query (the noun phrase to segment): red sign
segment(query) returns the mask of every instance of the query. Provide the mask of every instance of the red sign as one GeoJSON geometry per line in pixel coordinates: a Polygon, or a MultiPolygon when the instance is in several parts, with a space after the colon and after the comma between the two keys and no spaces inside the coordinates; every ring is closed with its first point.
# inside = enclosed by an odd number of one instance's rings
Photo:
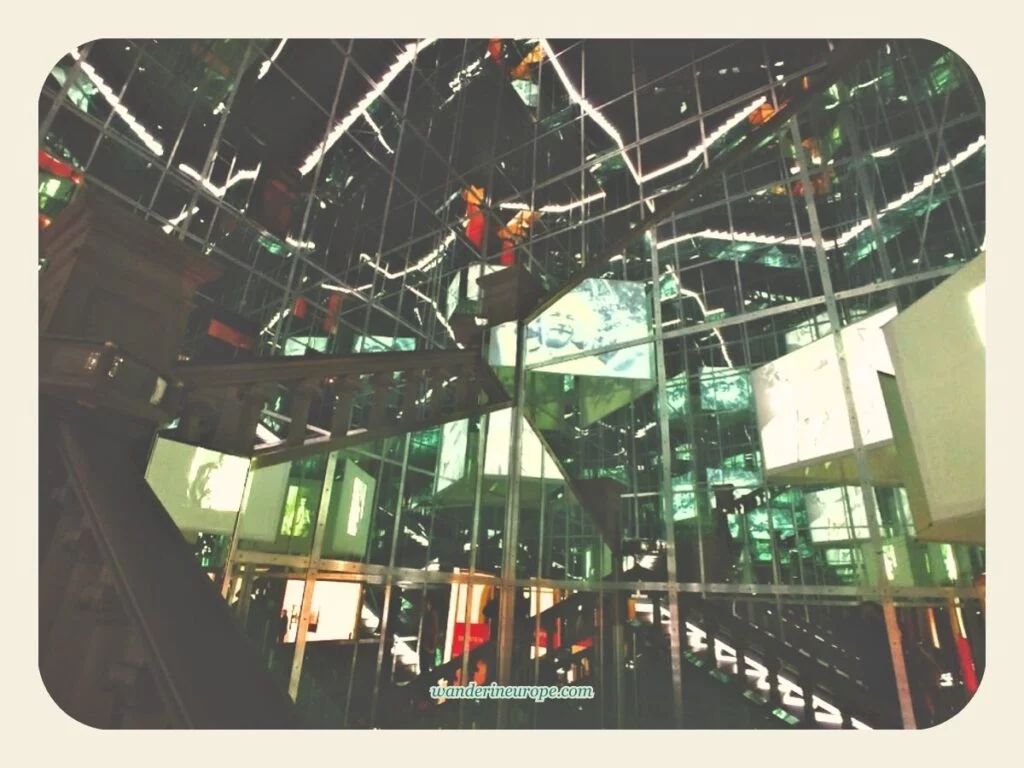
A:
{"type": "MultiPolygon", "coordinates": [[[[470,624],[469,647],[471,651],[477,647],[487,642],[489,638],[489,626],[485,623],[470,624]]],[[[454,628],[452,652],[452,658],[457,657],[461,655],[463,647],[466,623],[455,623],[454,628]]]]}
{"type": "Polygon", "coordinates": [[[208,328],[208,335],[225,342],[237,348],[249,350],[254,348],[255,344],[255,340],[251,337],[215,319],[211,319],[208,328]]]}

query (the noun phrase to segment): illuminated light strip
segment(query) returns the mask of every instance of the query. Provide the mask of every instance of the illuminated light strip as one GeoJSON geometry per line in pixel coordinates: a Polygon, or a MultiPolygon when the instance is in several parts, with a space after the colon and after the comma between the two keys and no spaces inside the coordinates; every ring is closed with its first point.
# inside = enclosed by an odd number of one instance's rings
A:
{"type": "Polygon", "coordinates": [[[938,635],[934,610],[932,607],[928,607],[928,612],[930,631],[934,648],[940,648],[940,643],[938,635]]]}
{"type": "MultiPolygon", "coordinates": [[[[790,238],[752,233],[732,233],[716,230],[703,230],[699,232],[683,234],[658,243],[658,249],[671,246],[688,239],[701,238],[732,240],[770,245],[788,245],[814,247],[816,243],[810,238],[790,238]]],[[[963,162],[985,146],[986,142],[985,136],[981,136],[950,161],[936,169],[935,173],[929,173],[919,181],[906,193],[896,200],[888,204],[878,215],[879,219],[905,205],[911,200],[926,191],[955,167],[963,162]]],[[[870,217],[859,222],[837,238],[824,244],[829,251],[843,246],[870,227],[870,217]]]]}
{"type": "Polygon", "coordinates": [[[282,319],[290,314],[290,309],[286,309],[282,312],[280,311],[276,313],[262,330],[260,335],[265,335],[282,319]]]}
{"type": "MultiPolygon", "coordinates": [[[[683,287],[676,273],[668,268],[666,268],[667,273],[670,274],[680,294],[688,296],[696,300],[705,318],[711,313],[703,301],[699,294],[683,287]]],[[[725,340],[718,328],[713,328],[712,333],[718,338],[722,354],[726,361],[729,368],[733,368],[734,365],[727,351],[725,340]]]]}
{"type": "MultiPolygon", "coordinates": [[[[815,720],[822,723],[837,725],[842,725],[842,716],[838,708],[816,695],[812,694],[811,701],[815,708],[815,720]]],[[[802,708],[804,692],[802,687],[780,673],[777,677],[783,703],[802,708]]],[[[770,687],[767,681],[768,669],[748,656],[745,660],[746,673],[755,679],[756,688],[767,691],[770,687]]],[[[689,649],[695,653],[707,648],[707,633],[689,622],[685,622],[689,649]]],[[[716,638],[715,643],[715,660],[735,664],[737,657],[735,649],[716,638]]],[[[854,728],[871,729],[861,722],[854,720],[854,728]]],[[[668,615],[668,611],[662,607],[662,616],[668,615]]]]}
{"type": "MultiPolygon", "coordinates": [[[[482,58],[474,61],[458,72],[453,80],[448,84],[453,93],[456,93],[473,77],[477,70],[482,68],[482,62],[482,58]]],[[[488,51],[483,58],[486,58],[490,55],[488,51]]]]}
{"type": "Polygon", "coordinates": [[[768,669],[763,665],[749,658],[745,658],[745,671],[748,676],[755,678],[755,685],[758,690],[765,691],[770,691],[770,686],[767,680],[768,676],[768,669]]]}
{"type": "Polygon", "coordinates": [[[649,422],[648,424],[638,430],[635,434],[635,438],[641,438],[645,436],[652,428],[656,426],[656,422],[649,422]]]}
{"type": "Polygon", "coordinates": [[[311,153],[300,167],[300,174],[304,176],[313,170],[322,155],[326,153],[359,118],[365,115],[370,106],[386,89],[394,80],[415,58],[423,50],[435,42],[436,37],[408,45],[380,80],[332,130],[326,139],[311,153]]]}
{"type": "MultiPolygon", "coordinates": [[[[543,213],[564,213],[592,202],[607,196],[604,191],[587,196],[581,200],[570,203],[562,204],[550,204],[542,206],[538,210],[543,213]]],[[[499,204],[499,209],[506,210],[530,210],[529,204],[518,202],[509,202],[499,204]]]]}
{"type": "MultiPolygon", "coordinates": [[[[478,59],[467,66],[458,72],[453,80],[448,84],[452,94],[441,104],[442,108],[452,101],[463,87],[478,74],[476,70],[482,67],[482,63],[483,59],[478,59]]],[[[483,58],[490,57],[489,50],[483,58]]]]}
{"type": "Polygon", "coordinates": [[[256,435],[265,445],[274,445],[283,442],[283,439],[279,437],[261,423],[258,423],[256,429],[256,435]]]}
{"type": "Polygon", "coordinates": [[[881,75],[870,80],[852,87],[851,88],[849,93],[852,95],[858,90],[868,87],[878,82],[882,79],[881,75]]]}
{"type": "MultiPolygon", "coordinates": [[[[187,217],[186,210],[184,207],[180,215],[170,220],[168,224],[164,225],[162,228],[165,234],[170,234],[174,226],[178,225],[187,217]]],[[[199,211],[199,207],[197,206],[192,209],[192,216],[199,211]]]]}
{"type": "Polygon", "coordinates": [[[251,170],[242,170],[238,172],[227,181],[223,187],[219,187],[215,185],[207,179],[201,179],[200,173],[190,166],[182,162],[178,167],[180,171],[191,178],[202,183],[203,187],[217,198],[223,198],[226,191],[239,182],[249,180],[254,180],[258,177],[259,167],[251,170]]]}
{"type": "Polygon", "coordinates": [[[960,599],[955,597],[955,612],[959,631],[962,638],[966,639],[967,635],[960,604],[960,599]]]}
{"type": "Polygon", "coordinates": [[[412,292],[431,305],[435,312],[437,318],[445,328],[452,339],[456,340],[456,344],[460,349],[465,347],[457,341],[453,329],[450,325],[438,306],[437,303],[421,292],[413,286],[406,285],[406,289],[412,292]]]}
{"type": "Polygon", "coordinates": [[[814,717],[817,722],[832,725],[837,725],[841,726],[843,721],[842,714],[838,708],[816,695],[812,694],[812,704],[814,708],[814,717]]]}
{"type": "Polygon", "coordinates": [[[372,118],[368,112],[364,116],[364,117],[376,134],[379,142],[381,143],[390,154],[394,154],[394,151],[386,141],[380,128],[372,118]]]}
{"type": "MultiPolygon", "coordinates": [[[[454,230],[433,250],[428,253],[416,263],[403,270],[392,273],[385,268],[376,265],[370,256],[364,253],[360,253],[360,259],[372,268],[389,279],[395,279],[416,271],[424,271],[432,266],[443,257],[445,249],[457,239],[454,230]]],[[[464,226],[469,220],[463,220],[459,225],[464,226]]]]}
{"type": "Polygon", "coordinates": [[[368,284],[355,289],[346,286],[334,285],[325,283],[321,283],[321,287],[327,290],[358,296],[366,301],[366,297],[362,295],[361,291],[372,288],[372,284],[368,284]]]}
{"type": "MultiPolygon", "coordinates": [[[[429,388],[421,399],[416,400],[416,406],[422,405],[428,401],[433,396],[434,392],[433,388],[429,388]]],[[[459,377],[453,376],[443,382],[441,386],[443,388],[447,387],[459,377]]]]}
{"type": "Polygon", "coordinates": [[[264,61],[261,65],[257,75],[257,80],[263,79],[270,69],[273,62],[275,61],[282,51],[288,39],[286,38],[281,40],[277,47],[269,59],[264,61]]]}
{"type": "Polygon", "coordinates": [[[457,190],[451,194],[434,212],[436,214],[440,214],[441,211],[446,207],[460,195],[460,191],[457,190]]]}
{"type": "Polygon", "coordinates": [[[680,159],[664,167],[644,175],[641,180],[646,182],[677,169],[692,162],[702,156],[704,151],[729,131],[744,121],[756,109],[766,102],[766,97],[760,97],[754,101],[742,110],[738,112],[680,159]]]}
{"type": "Polygon", "coordinates": [[[786,238],[781,236],[763,235],[755,233],[734,233],[718,230],[706,229],[698,232],[684,234],[658,243],[658,249],[671,246],[688,239],[699,238],[726,240],[732,240],[769,245],[776,245],[780,244],[810,247],[814,247],[814,241],[810,238],[786,238]]]}
{"type": "Polygon", "coordinates": [[[117,115],[122,119],[151,152],[158,156],[162,156],[164,152],[162,144],[151,135],[121,103],[118,97],[110,87],[89,63],[81,60],[78,50],[73,50],[70,55],[79,63],[81,71],[93,82],[97,89],[101,93],[117,115]]]}
{"type": "Polygon", "coordinates": [[[312,250],[316,248],[315,242],[311,241],[299,241],[289,236],[285,238],[286,244],[301,250],[312,250]]]}
{"type": "MultiPolygon", "coordinates": [[[[879,219],[891,212],[900,208],[916,197],[922,194],[947,175],[952,169],[972,156],[986,145],[986,137],[982,135],[967,147],[950,161],[937,168],[934,173],[928,173],[907,192],[897,199],[887,205],[878,215],[879,219]]],[[[865,230],[870,224],[870,220],[866,219],[838,238],[834,247],[840,247],[846,244],[851,239],[865,230]]]]}
{"type": "MultiPolygon", "coordinates": [[[[619,153],[636,182],[640,185],[642,180],[628,155],[625,151],[624,144],[620,135],[611,123],[577,91],[555,55],[547,39],[542,38],[539,43],[543,48],[547,57],[566,90],[571,100],[579,105],[583,113],[588,115],[601,127],[619,148],[619,153]]],[[[652,201],[645,199],[645,203],[652,214],[654,211],[654,205],[652,201]]]]}

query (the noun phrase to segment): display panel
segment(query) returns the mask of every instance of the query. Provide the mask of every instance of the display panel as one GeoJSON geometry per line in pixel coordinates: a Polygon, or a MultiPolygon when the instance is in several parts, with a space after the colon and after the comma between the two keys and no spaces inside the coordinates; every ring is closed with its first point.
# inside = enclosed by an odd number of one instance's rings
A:
{"type": "MultiPolygon", "coordinates": [[[[484,470],[485,475],[494,476],[507,476],[512,426],[512,408],[492,412],[487,419],[487,441],[485,453],[484,470]]],[[[524,421],[522,431],[520,469],[522,478],[533,478],[562,479],[555,462],[546,450],[530,424],[524,421]]]]}
{"type": "Polygon", "coordinates": [[[894,364],[895,381],[881,377],[887,395],[899,456],[918,538],[932,540],[984,544],[986,491],[985,486],[986,347],[984,315],[985,305],[985,257],[983,253],[902,312],[884,329],[894,364]]]}
{"type": "Polygon", "coordinates": [[[811,540],[816,543],[847,541],[854,539],[867,539],[869,535],[867,516],[862,489],[854,486],[827,489],[806,493],[804,497],[806,514],[810,528],[811,540]]]}
{"type": "Polygon", "coordinates": [[[411,337],[365,336],[355,336],[353,347],[353,353],[366,353],[396,351],[413,351],[415,347],[415,339],[411,337]]]}
{"type": "Polygon", "coordinates": [[[284,510],[281,520],[280,535],[288,537],[302,538],[311,534],[313,518],[319,505],[323,483],[315,480],[301,480],[291,479],[287,488],[284,510]]]}
{"type": "MultiPolygon", "coordinates": [[[[542,366],[542,372],[582,376],[602,376],[614,378],[653,379],[653,344],[647,343],[585,357],[558,362],[562,358],[604,348],[611,345],[644,339],[651,333],[651,309],[645,283],[590,278],[586,280],[531,323],[527,329],[525,363],[529,366],[542,366]]],[[[497,367],[515,367],[516,323],[506,323],[493,328],[488,362],[497,367]]]]}
{"type": "Polygon", "coordinates": [[[449,486],[461,480],[466,475],[466,464],[468,441],[468,420],[463,419],[445,424],[442,428],[435,492],[440,492],[449,486]]]}
{"type": "Polygon", "coordinates": [[[309,351],[321,353],[326,353],[329,338],[326,336],[304,336],[300,337],[290,337],[285,340],[283,352],[284,356],[300,356],[305,355],[309,351]]]}
{"type": "Polygon", "coordinates": [[[291,461],[283,464],[252,470],[249,490],[243,501],[243,513],[241,523],[240,538],[254,541],[273,542],[276,537],[283,511],[292,465],[291,461]]]}
{"type": "Polygon", "coordinates": [[[183,531],[231,534],[242,503],[249,466],[248,458],[225,454],[158,437],[145,474],[146,480],[177,526],[183,531]]]}
{"type": "Polygon", "coordinates": [[[480,277],[492,274],[506,268],[498,266],[482,265],[477,264],[467,267],[452,280],[448,287],[446,298],[446,315],[449,320],[458,308],[459,298],[459,280],[466,280],[466,300],[470,302],[478,300],[480,291],[477,281],[480,277]]]}
{"type": "Polygon", "coordinates": [[[705,411],[740,411],[750,409],[752,398],[750,372],[745,370],[704,366],[700,372],[701,395],[701,409],[705,411]]]}
{"type": "MultiPolygon", "coordinates": [[[[308,642],[338,641],[355,639],[357,630],[361,591],[361,585],[356,583],[332,581],[317,581],[312,596],[309,625],[306,638],[308,642]]],[[[293,643],[296,639],[304,588],[303,580],[293,579],[286,583],[281,619],[287,621],[287,629],[284,633],[284,643],[293,643]]]]}
{"type": "MultiPolygon", "coordinates": [[[[812,343],[754,371],[751,376],[767,471],[807,465],[853,453],[853,441],[834,339],[830,336],[812,343]]],[[[891,373],[893,368],[881,326],[896,316],[897,308],[891,307],[841,330],[863,445],[868,448],[892,442],[892,433],[878,377],[879,371],[891,373]]]]}
{"type": "Polygon", "coordinates": [[[330,557],[355,559],[361,560],[365,554],[372,516],[376,486],[376,480],[352,461],[345,461],[340,489],[336,486],[332,494],[328,533],[324,551],[330,557]]]}

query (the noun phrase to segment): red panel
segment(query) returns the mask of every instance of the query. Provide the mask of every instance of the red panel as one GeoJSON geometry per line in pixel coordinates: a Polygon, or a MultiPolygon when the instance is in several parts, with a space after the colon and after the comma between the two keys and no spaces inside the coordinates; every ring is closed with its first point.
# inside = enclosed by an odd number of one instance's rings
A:
{"type": "Polygon", "coordinates": [[[51,155],[41,150],[39,152],[39,169],[59,177],[68,179],[76,184],[81,184],[83,179],[82,174],[75,170],[68,164],[55,158],[51,155]]]}
{"type": "Polygon", "coordinates": [[[477,211],[471,214],[466,227],[466,236],[478,249],[482,248],[486,227],[485,215],[477,209],[477,211]]]}
{"type": "MultiPolygon", "coordinates": [[[[469,624],[470,629],[469,646],[470,651],[487,642],[489,638],[489,629],[487,623],[469,624]]],[[[456,657],[461,656],[464,640],[466,623],[455,623],[453,636],[452,657],[456,657]]]]}
{"type": "Polygon", "coordinates": [[[337,293],[333,293],[328,301],[328,313],[324,320],[323,325],[324,330],[328,333],[333,333],[337,327],[337,318],[339,314],[342,303],[342,296],[337,293]]]}
{"type": "Polygon", "coordinates": [[[510,241],[506,240],[501,243],[503,249],[500,258],[500,262],[502,266],[513,266],[515,262],[514,244],[510,241]]]}
{"type": "Polygon", "coordinates": [[[254,348],[255,344],[255,340],[251,337],[215,319],[211,319],[208,329],[208,335],[229,344],[234,347],[249,350],[254,348]]]}

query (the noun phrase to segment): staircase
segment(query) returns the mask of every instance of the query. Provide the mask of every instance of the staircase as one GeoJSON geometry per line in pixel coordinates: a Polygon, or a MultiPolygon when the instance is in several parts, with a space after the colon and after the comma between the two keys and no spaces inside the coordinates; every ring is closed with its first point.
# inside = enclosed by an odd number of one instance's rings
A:
{"type": "Polygon", "coordinates": [[[41,454],[39,664],[41,676],[52,698],[69,716],[96,728],[287,728],[300,726],[290,701],[270,680],[260,659],[246,642],[217,589],[197,563],[171,520],[144,480],[135,448],[146,431],[110,412],[98,412],[44,396],[41,413],[41,454]]]}
{"type": "Polygon", "coordinates": [[[179,364],[172,369],[182,402],[177,438],[231,454],[251,456],[254,467],[271,466],[433,427],[449,422],[508,407],[510,398],[477,349],[391,352],[292,358],[280,358],[221,364],[179,364]],[[271,433],[268,440],[259,439],[258,427],[269,423],[279,427],[283,434],[271,433]],[[277,401],[285,404],[285,413],[268,410],[268,404],[277,401]]]}

